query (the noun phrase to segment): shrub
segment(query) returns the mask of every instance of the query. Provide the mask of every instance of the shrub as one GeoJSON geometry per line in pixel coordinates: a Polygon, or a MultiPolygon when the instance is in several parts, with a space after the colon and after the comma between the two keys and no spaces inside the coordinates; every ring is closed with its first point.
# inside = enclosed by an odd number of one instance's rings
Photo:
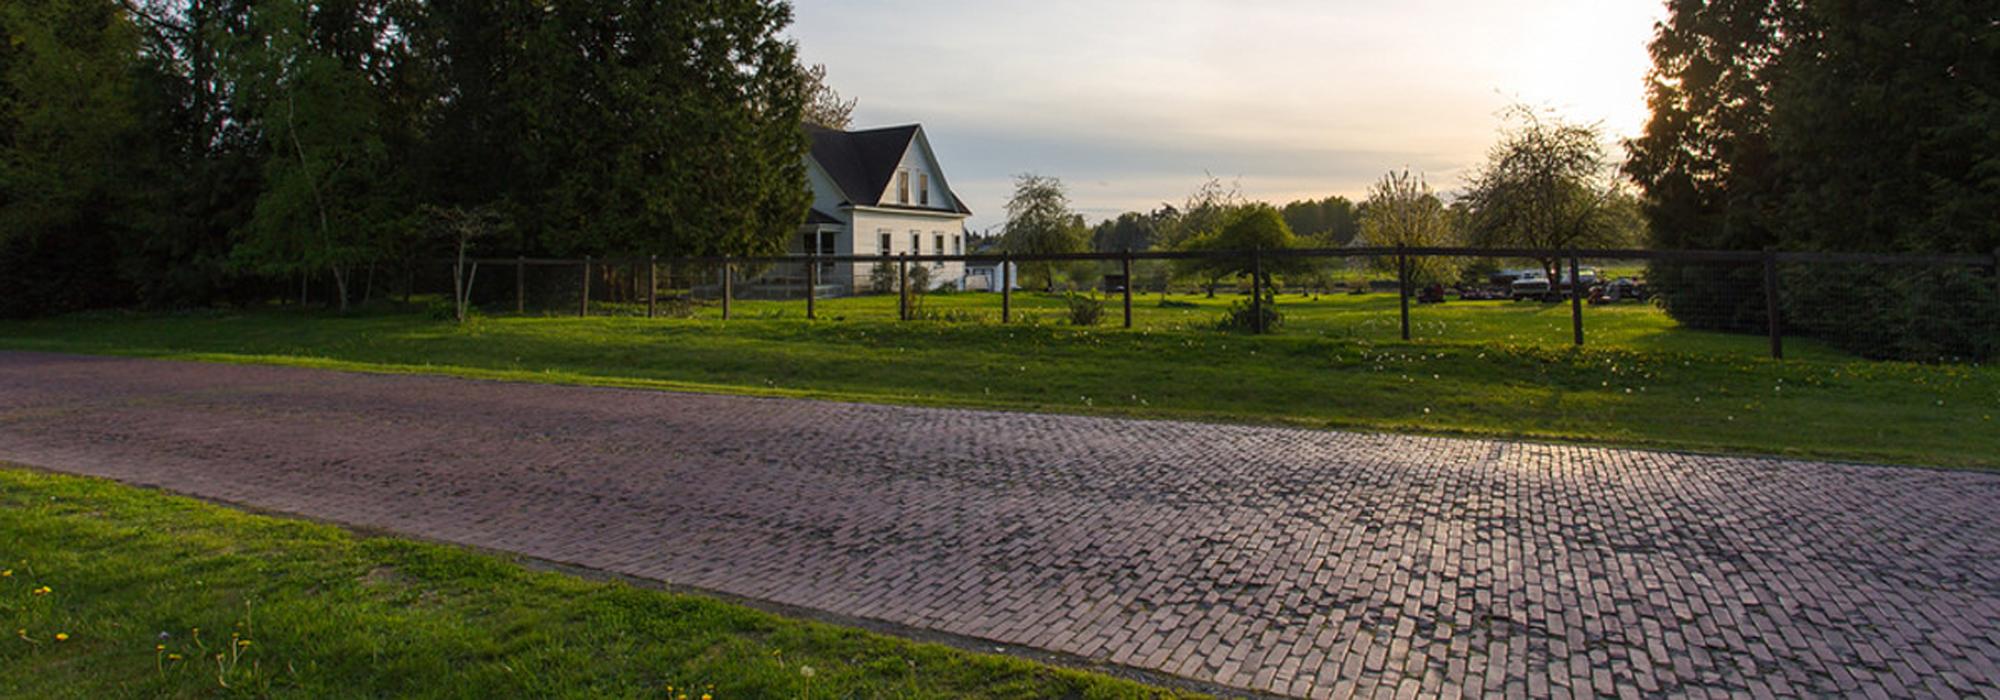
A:
{"type": "Polygon", "coordinates": [[[1065,294],[1065,301],[1068,307],[1067,316],[1071,325],[1080,326],[1096,326],[1102,321],[1104,305],[1102,301],[1091,295],[1072,293],[1065,294]]]}
{"type": "Polygon", "coordinates": [[[927,263],[917,263],[910,266],[907,279],[912,296],[930,292],[931,270],[927,263]]]}
{"type": "Polygon", "coordinates": [[[1249,299],[1233,302],[1218,324],[1218,329],[1226,331],[1254,332],[1257,327],[1255,321],[1260,311],[1263,318],[1263,327],[1267,332],[1276,331],[1282,325],[1282,316],[1272,303],[1264,303],[1260,309],[1254,306],[1249,299]]]}
{"type": "Polygon", "coordinates": [[[897,265],[891,261],[883,260],[874,264],[869,273],[870,291],[879,294],[897,293],[897,280],[898,274],[897,265]]]}

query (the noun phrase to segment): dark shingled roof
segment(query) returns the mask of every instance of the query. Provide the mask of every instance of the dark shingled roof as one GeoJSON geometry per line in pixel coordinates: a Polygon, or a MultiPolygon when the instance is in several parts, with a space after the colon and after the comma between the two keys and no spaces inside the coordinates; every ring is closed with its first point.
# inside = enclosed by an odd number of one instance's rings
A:
{"type": "Polygon", "coordinates": [[[842,224],[841,220],[816,208],[810,208],[806,224],[842,224]]]}
{"type": "MultiPolygon", "coordinates": [[[[880,200],[919,129],[918,125],[911,125],[856,131],[840,131],[809,125],[807,129],[812,141],[811,156],[827,173],[849,199],[848,204],[860,206],[884,206],[880,200]]],[[[958,213],[971,214],[953,193],[951,202],[958,213]]],[[[902,208],[922,209],[917,207],[898,206],[902,208]]]]}

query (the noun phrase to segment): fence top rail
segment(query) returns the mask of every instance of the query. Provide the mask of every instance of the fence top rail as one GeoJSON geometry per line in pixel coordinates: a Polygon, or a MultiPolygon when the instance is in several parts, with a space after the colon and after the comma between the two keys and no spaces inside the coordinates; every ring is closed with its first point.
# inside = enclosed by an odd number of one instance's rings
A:
{"type": "Polygon", "coordinates": [[[1254,250],[1095,252],[1050,254],[975,253],[965,254],[812,255],[631,257],[583,258],[467,258],[465,262],[486,265],[580,265],[587,261],[593,265],[616,266],[654,263],[723,265],[736,264],[916,262],[1017,263],[1139,260],[1246,259],[1254,256],[1275,259],[1342,257],[1442,256],[1511,259],[1634,259],[1703,262],[1759,262],[1769,256],[1782,263],[2000,266],[2000,258],[1992,255],[1953,254],[1843,253],[1826,252],[1616,249],[1584,248],[1565,250],[1447,247],[1349,247],[1254,250]]]}

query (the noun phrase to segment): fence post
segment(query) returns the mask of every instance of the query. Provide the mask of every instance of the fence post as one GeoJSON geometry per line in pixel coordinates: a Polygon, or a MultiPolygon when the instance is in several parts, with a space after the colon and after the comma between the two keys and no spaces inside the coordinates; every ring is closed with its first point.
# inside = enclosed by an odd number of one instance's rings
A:
{"type": "Polygon", "coordinates": [[[656,318],[657,302],[657,255],[651,255],[648,259],[648,265],[646,278],[647,290],[647,318],[656,318]]]}
{"type": "Polygon", "coordinates": [[[1011,305],[1012,267],[1009,253],[1003,252],[997,271],[1002,293],[1002,324],[1011,323],[1011,305]]]}
{"type": "Polygon", "coordinates": [[[904,321],[910,320],[909,300],[908,252],[899,256],[897,267],[897,284],[899,296],[899,320],[904,321]]]}
{"type": "Polygon", "coordinates": [[[806,292],[806,319],[811,320],[816,319],[816,288],[818,284],[819,275],[817,253],[808,253],[808,268],[806,278],[807,287],[806,292]]]}
{"type": "Polygon", "coordinates": [[[1585,341],[1582,311],[1584,291],[1581,286],[1580,271],[1580,262],[1577,256],[1572,252],[1570,259],[1570,286],[1569,290],[1572,309],[1573,341],[1576,346],[1580,347],[1584,345],[1585,341]]]}
{"type": "Polygon", "coordinates": [[[1411,338],[1410,321],[1409,317],[1410,275],[1407,257],[1404,251],[1404,245],[1399,243],[1397,247],[1398,286],[1399,290],[1400,317],[1401,339],[1408,342],[1411,338]]]}
{"type": "Polygon", "coordinates": [[[525,315],[525,256],[517,256],[516,267],[516,315],[525,315]]]}
{"type": "Polygon", "coordinates": [[[1123,283],[1122,281],[1123,297],[1124,327],[1128,329],[1133,328],[1132,293],[1133,277],[1132,273],[1133,261],[1132,253],[1129,247],[1125,249],[1122,261],[1123,283]]]}
{"type": "Polygon", "coordinates": [[[722,264],[721,271],[722,303],[722,317],[725,321],[731,319],[731,306],[733,294],[733,275],[732,265],[726,257],[722,264]]]}
{"type": "Polygon", "coordinates": [[[1777,261],[1775,253],[1767,249],[1763,254],[1763,283],[1766,300],[1767,330],[1769,337],[1771,358],[1783,360],[1783,343],[1779,299],[1779,290],[1777,274],[1777,261]]]}
{"type": "Polygon", "coordinates": [[[590,284],[590,256],[584,256],[581,268],[579,317],[587,317],[588,313],[590,284]]]}
{"type": "Polygon", "coordinates": [[[1251,253],[1251,270],[1253,279],[1252,326],[1253,333],[1260,334],[1266,332],[1263,311],[1263,284],[1261,247],[1253,247],[1251,253]]]}

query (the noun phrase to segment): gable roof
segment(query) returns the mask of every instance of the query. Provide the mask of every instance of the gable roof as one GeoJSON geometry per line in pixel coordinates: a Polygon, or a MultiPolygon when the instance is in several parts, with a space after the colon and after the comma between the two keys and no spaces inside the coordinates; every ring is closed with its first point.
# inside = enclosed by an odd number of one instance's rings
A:
{"type": "MultiPolygon", "coordinates": [[[[885,205],[880,201],[904,156],[921,131],[920,125],[910,125],[855,131],[840,131],[812,125],[806,126],[811,142],[811,157],[834,182],[851,205],[925,209],[903,205],[885,205]]],[[[951,203],[956,212],[969,215],[971,211],[946,187],[945,192],[951,196],[951,203]]]]}

